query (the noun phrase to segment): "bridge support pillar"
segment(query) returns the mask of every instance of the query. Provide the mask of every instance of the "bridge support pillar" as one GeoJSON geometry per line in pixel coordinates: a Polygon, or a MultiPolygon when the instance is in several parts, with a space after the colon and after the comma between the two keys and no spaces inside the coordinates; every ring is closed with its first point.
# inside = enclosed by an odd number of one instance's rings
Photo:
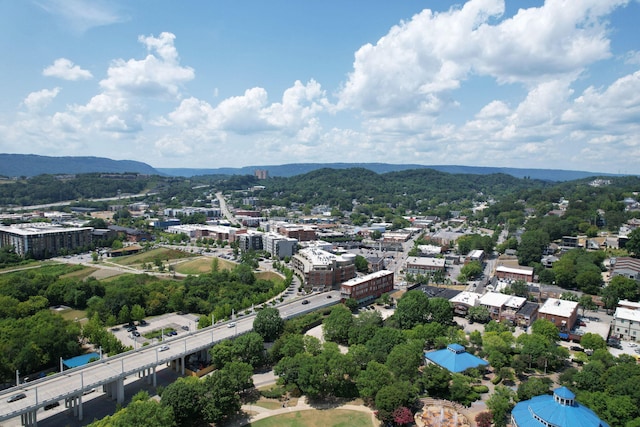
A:
{"type": "Polygon", "coordinates": [[[180,358],[181,368],[181,375],[185,376],[185,356],[183,356],[180,358]]]}
{"type": "Polygon", "coordinates": [[[153,379],[152,381],[153,387],[157,387],[157,379],[156,372],[156,368],[154,365],[153,370],[153,379]]]}
{"type": "Polygon", "coordinates": [[[28,427],[35,427],[37,426],[37,422],[36,411],[32,411],[21,415],[21,422],[23,426],[28,427]]]}
{"type": "Polygon", "coordinates": [[[78,420],[81,421],[83,420],[83,408],[82,395],[81,395],[77,397],[78,416],[78,420]]]}
{"type": "Polygon", "coordinates": [[[116,402],[122,404],[124,401],[124,378],[119,378],[116,382],[116,386],[117,390],[116,395],[116,402]]]}

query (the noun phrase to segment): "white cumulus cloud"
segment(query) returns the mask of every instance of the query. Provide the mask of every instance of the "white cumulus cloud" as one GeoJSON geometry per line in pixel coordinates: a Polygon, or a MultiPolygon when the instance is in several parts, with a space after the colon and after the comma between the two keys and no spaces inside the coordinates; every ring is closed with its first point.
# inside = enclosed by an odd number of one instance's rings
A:
{"type": "Polygon", "coordinates": [[[37,111],[49,105],[53,99],[57,96],[60,91],[60,88],[56,88],[52,89],[45,89],[35,92],[30,93],[24,100],[23,103],[29,110],[33,111],[37,111]]]}
{"type": "Polygon", "coordinates": [[[43,75],[46,76],[56,77],[61,79],[75,81],[75,80],[90,79],[93,77],[91,72],[82,68],[66,58],[60,58],[55,60],[53,64],[43,70],[43,75]]]}

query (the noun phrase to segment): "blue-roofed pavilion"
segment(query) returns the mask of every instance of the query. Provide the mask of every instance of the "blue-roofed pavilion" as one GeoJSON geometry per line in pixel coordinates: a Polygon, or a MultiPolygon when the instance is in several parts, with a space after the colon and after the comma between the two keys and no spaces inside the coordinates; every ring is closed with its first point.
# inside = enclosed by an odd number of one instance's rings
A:
{"type": "Polygon", "coordinates": [[[516,404],[511,413],[511,422],[514,427],[547,427],[551,426],[560,427],[610,427],[607,423],[601,420],[592,410],[581,404],[575,401],[575,396],[567,387],[561,387],[554,390],[553,395],[544,395],[533,397],[532,399],[520,402],[516,404]]]}
{"type": "Polygon", "coordinates": [[[89,363],[90,360],[95,359],[100,359],[100,354],[96,352],[92,352],[94,353],[89,353],[71,358],[69,359],[63,360],[63,365],[67,368],[71,369],[80,366],[82,366],[89,363]]]}
{"type": "Polygon", "coordinates": [[[481,367],[489,365],[488,362],[465,351],[465,347],[459,344],[449,344],[446,349],[443,349],[429,352],[425,352],[425,358],[428,364],[430,362],[440,366],[452,372],[457,373],[463,372],[468,369],[481,367]]]}

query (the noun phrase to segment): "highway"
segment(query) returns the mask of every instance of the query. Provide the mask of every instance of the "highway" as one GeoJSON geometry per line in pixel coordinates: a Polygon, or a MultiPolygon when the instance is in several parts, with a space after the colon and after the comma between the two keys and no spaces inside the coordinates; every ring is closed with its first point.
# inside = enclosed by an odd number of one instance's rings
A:
{"type": "MultiPolygon", "coordinates": [[[[15,387],[0,392],[0,422],[25,414],[34,413],[49,403],[58,402],[68,398],[82,399],[83,392],[110,384],[120,384],[121,389],[124,377],[135,375],[143,370],[150,375],[155,367],[209,348],[219,341],[245,333],[252,329],[255,313],[234,320],[203,329],[160,343],[143,347],[139,349],[104,359],[15,387]],[[25,398],[12,402],[7,401],[10,397],[24,392],[25,398]],[[160,351],[160,345],[169,345],[168,350],[160,351]]],[[[278,308],[283,319],[295,317],[339,302],[339,290],[305,297],[309,304],[302,304],[302,299],[285,303],[278,308]]],[[[122,398],[119,391],[114,397],[120,401],[122,398]]]]}

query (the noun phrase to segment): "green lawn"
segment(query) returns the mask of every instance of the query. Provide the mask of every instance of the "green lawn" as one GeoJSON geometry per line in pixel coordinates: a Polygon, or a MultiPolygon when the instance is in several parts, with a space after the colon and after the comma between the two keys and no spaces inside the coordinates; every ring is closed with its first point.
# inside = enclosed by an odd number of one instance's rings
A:
{"type": "Polygon", "coordinates": [[[247,424],[252,427],[325,427],[329,426],[336,427],[370,427],[374,426],[371,419],[371,415],[366,413],[339,409],[332,409],[328,410],[304,410],[271,417],[247,424]]]}
{"type": "Polygon", "coordinates": [[[156,259],[161,259],[164,263],[168,260],[173,260],[187,258],[196,256],[196,255],[178,250],[165,248],[158,248],[147,251],[141,252],[137,254],[124,256],[120,257],[110,258],[110,261],[117,264],[128,266],[139,264],[149,263],[153,264],[156,259]]]}

